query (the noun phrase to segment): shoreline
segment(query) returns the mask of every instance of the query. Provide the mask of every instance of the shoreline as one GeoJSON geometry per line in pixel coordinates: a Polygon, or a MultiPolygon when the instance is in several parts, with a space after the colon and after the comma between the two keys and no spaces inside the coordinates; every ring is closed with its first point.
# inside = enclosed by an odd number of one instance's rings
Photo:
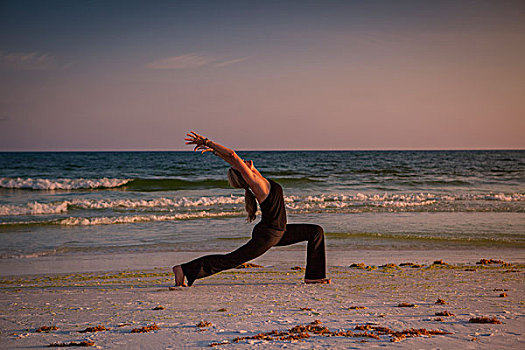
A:
{"type": "MultiPolygon", "coordinates": [[[[16,258],[0,259],[0,277],[30,275],[96,272],[103,272],[127,270],[136,270],[156,268],[167,268],[194,259],[203,255],[228,253],[223,251],[212,251],[180,252],[175,252],[119,253],[98,254],[52,255],[27,258],[16,258]]],[[[436,260],[442,260],[455,264],[473,264],[481,259],[495,259],[507,261],[516,264],[525,264],[525,250],[520,248],[478,248],[474,249],[397,250],[371,250],[349,251],[327,249],[327,266],[342,267],[356,263],[365,262],[370,265],[382,265],[390,263],[399,264],[405,262],[412,262],[420,264],[430,264],[436,260]]],[[[267,253],[251,262],[267,266],[290,265],[304,266],[306,257],[306,247],[302,250],[288,250],[284,247],[273,247],[267,253]]]]}

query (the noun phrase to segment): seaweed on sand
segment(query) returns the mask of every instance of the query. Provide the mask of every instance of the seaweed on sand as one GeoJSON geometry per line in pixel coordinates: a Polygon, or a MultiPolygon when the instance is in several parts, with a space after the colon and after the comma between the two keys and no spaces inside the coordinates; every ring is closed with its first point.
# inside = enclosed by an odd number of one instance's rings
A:
{"type": "MultiPolygon", "coordinates": [[[[391,341],[396,342],[409,337],[440,335],[451,334],[451,333],[439,330],[416,329],[412,328],[401,331],[394,331],[387,327],[370,325],[358,325],[354,328],[363,332],[357,333],[350,330],[344,330],[332,331],[326,327],[321,325],[322,321],[316,320],[308,325],[298,325],[293,327],[287,331],[282,331],[274,330],[270,332],[256,334],[252,336],[238,337],[232,340],[233,344],[244,340],[253,339],[271,341],[279,340],[290,341],[300,341],[303,339],[311,337],[310,333],[321,336],[334,337],[334,336],[343,337],[359,337],[372,338],[377,340],[381,340],[380,335],[389,335],[391,341]]],[[[215,346],[223,344],[230,344],[227,340],[220,343],[211,343],[210,346],[215,346]]]]}
{"type": "Polygon", "coordinates": [[[449,264],[440,259],[441,260],[435,260],[433,263],[433,265],[449,265],[449,264]]]}
{"type": "Polygon", "coordinates": [[[37,328],[35,332],[40,333],[44,332],[48,333],[52,331],[60,329],[56,326],[42,326],[42,327],[37,328]]]}
{"type": "Polygon", "coordinates": [[[367,266],[363,263],[354,263],[352,264],[348,267],[355,268],[364,268],[367,266]]]}
{"type": "Polygon", "coordinates": [[[381,267],[384,268],[396,268],[397,266],[396,264],[392,263],[388,263],[384,265],[379,266],[381,267]]]}
{"type": "Polygon", "coordinates": [[[236,269],[253,268],[262,268],[265,266],[255,264],[253,263],[244,263],[236,267],[236,269]]]}
{"type": "Polygon", "coordinates": [[[153,325],[146,326],[139,328],[135,328],[131,330],[131,333],[144,333],[160,329],[156,324],[156,323],[151,324],[153,325]]]}
{"type": "Polygon", "coordinates": [[[422,267],[422,265],[410,262],[405,262],[407,263],[400,263],[399,266],[403,267],[407,266],[408,267],[414,268],[418,268],[422,267]]]}
{"type": "Polygon", "coordinates": [[[469,323],[484,323],[497,324],[501,324],[502,322],[495,317],[489,318],[491,317],[474,317],[469,319],[469,323]]]}
{"type": "Polygon", "coordinates": [[[71,342],[67,343],[61,342],[57,342],[47,345],[47,347],[84,347],[95,346],[95,343],[91,341],[81,341],[79,342],[71,342]]]}
{"type": "Polygon", "coordinates": [[[407,329],[400,332],[395,332],[391,333],[391,342],[398,342],[407,338],[408,337],[414,337],[425,336],[430,337],[434,335],[441,335],[452,334],[449,332],[438,330],[428,330],[423,328],[419,329],[410,328],[412,329],[407,329]]]}
{"type": "Polygon", "coordinates": [[[399,302],[398,307],[417,307],[417,305],[409,303],[403,302],[401,303],[400,304],[399,302]]]}
{"type": "Polygon", "coordinates": [[[110,329],[101,324],[94,327],[88,327],[85,329],[81,331],[78,332],[81,333],[93,332],[106,331],[110,329]]]}
{"type": "Polygon", "coordinates": [[[435,316],[455,316],[455,314],[451,313],[450,312],[445,310],[446,311],[437,312],[436,311],[435,316]]]}
{"type": "Polygon", "coordinates": [[[501,260],[493,259],[482,259],[478,262],[476,262],[476,264],[481,265],[485,265],[500,264],[504,266],[511,266],[511,264],[509,263],[507,263],[501,260]]]}

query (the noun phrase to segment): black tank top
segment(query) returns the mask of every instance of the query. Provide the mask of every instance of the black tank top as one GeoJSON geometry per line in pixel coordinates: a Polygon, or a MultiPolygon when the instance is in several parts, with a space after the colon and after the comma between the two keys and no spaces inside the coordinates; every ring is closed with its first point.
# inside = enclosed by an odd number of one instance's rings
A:
{"type": "Polygon", "coordinates": [[[286,229],[287,220],[282,188],[279,184],[272,180],[268,180],[270,183],[270,191],[267,198],[260,204],[262,215],[261,223],[272,229],[283,231],[286,229]]]}

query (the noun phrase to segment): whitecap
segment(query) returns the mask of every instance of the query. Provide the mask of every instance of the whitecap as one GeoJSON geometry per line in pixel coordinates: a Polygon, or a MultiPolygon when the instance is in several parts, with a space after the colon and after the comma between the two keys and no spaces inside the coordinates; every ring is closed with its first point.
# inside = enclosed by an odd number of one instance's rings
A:
{"type": "Polygon", "coordinates": [[[81,178],[75,179],[54,179],[32,178],[0,178],[0,188],[21,189],[44,190],[62,190],[83,189],[106,188],[112,188],[121,186],[133,180],[131,179],[114,179],[110,178],[88,179],[81,178]]]}

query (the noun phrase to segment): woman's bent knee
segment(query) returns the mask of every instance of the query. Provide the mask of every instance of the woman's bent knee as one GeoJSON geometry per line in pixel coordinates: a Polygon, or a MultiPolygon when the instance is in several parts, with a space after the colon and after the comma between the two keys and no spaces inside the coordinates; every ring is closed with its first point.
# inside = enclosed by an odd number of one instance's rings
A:
{"type": "Polygon", "coordinates": [[[313,231],[315,236],[322,237],[324,234],[324,229],[319,225],[313,225],[313,231]]]}

